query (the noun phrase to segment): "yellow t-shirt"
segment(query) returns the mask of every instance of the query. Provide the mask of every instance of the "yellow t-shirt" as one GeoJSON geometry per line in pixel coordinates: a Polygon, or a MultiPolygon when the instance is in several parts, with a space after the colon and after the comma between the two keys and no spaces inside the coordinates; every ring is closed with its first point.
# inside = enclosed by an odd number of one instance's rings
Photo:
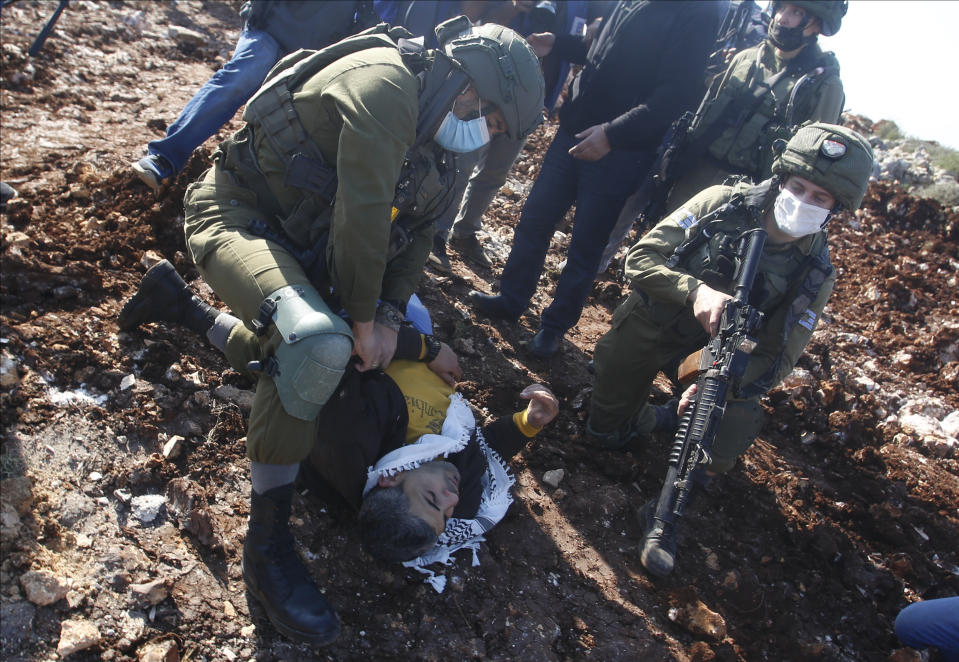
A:
{"type": "Polygon", "coordinates": [[[429,368],[426,363],[406,360],[398,360],[390,363],[385,372],[396,383],[403,394],[408,408],[409,422],[406,437],[406,444],[414,442],[425,433],[440,434],[450,402],[449,397],[455,391],[429,368]]]}

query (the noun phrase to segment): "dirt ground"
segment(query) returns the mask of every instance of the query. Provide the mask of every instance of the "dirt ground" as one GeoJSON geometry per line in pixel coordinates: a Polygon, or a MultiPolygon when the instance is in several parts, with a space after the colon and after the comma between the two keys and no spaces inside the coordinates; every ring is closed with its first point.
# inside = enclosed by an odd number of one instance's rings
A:
{"type": "MultiPolygon", "coordinates": [[[[218,137],[205,144],[170,189],[156,198],[128,169],[211,73],[228,58],[240,28],[234,5],[214,2],[72,2],[38,58],[24,55],[56,3],[21,0],[2,9],[2,100],[0,176],[20,192],[0,216],[2,224],[2,528],[0,538],[0,658],[43,661],[82,647],[71,660],[309,660],[919,660],[918,653],[901,649],[891,629],[897,611],[913,600],[959,594],[959,458],[946,436],[915,421],[942,421],[959,408],[959,213],[907,196],[893,184],[874,184],[863,210],[831,221],[832,252],[840,283],[795,374],[763,400],[769,418],[760,439],[685,521],[677,570],[669,579],[652,579],[638,562],[636,508],[658,492],[665,470],[667,439],[624,453],[596,451],[582,443],[591,351],[624,293],[616,262],[598,282],[581,321],[554,361],[532,360],[523,349],[554,286],[564,238],[558,234],[533,309],[517,326],[489,322],[463,305],[469,288],[493,291],[503,260],[487,271],[456,260],[452,276],[426,270],[418,293],[434,314],[438,334],[458,350],[466,376],[460,388],[483,417],[519,409],[518,391],[533,380],[547,383],[562,400],[561,416],[528,447],[516,465],[516,504],[481,549],[477,568],[465,552],[446,572],[450,587],[439,595],[414,572],[374,561],[362,552],[349,514],[308,497],[295,503],[295,533],[312,573],[342,614],[343,634],[331,647],[316,651],[283,639],[245,594],[239,564],[249,493],[243,436],[251,386],[213,350],[182,330],[158,324],[133,334],[117,333],[116,314],[140,281],[145,253],[168,257],[190,281],[198,275],[183,253],[182,196],[186,185],[203,171],[218,137]],[[204,34],[207,42],[196,46],[167,36],[171,24],[204,34]],[[161,450],[175,435],[184,438],[182,454],[166,459],[161,450]],[[166,502],[154,520],[142,514],[153,494],[166,502]],[[558,489],[543,482],[544,471],[564,469],[558,489]]],[[[502,257],[555,124],[536,133],[486,217],[490,245],[502,257]]],[[[671,387],[664,379],[654,397],[665,401],[671,387]]]]}

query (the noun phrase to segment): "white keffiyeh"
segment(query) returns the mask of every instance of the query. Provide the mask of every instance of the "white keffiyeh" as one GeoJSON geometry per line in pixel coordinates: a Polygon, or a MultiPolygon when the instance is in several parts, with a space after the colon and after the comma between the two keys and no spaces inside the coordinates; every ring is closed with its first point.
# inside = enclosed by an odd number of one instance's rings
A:
{"type": "MultiPolygon", "coordinates": [[[[473,551],[473,566],[480,565],[477,551],[486,533],[504,517],[513,500],[509,490],[515,481],[502,458],[488,446],[480,430],[476,430],[477,441],[486,459],[486,470],[482,479],[483,493],[476,517],[471,519],[451,518],[432,549],[419,557],[403,564],[428,576],[426,580],[441,594],[445,588],[446,578],[433,572],[426,567],[434,563],[452,564],[452,554],[465,547],[473,551]]],[[[441,434],[425,434],[415,442],[390,452],[369,468],[366,484],[363,491],[364,496],[376,485],[382,476],[393,476],[402,471],[414,469],[422,464],[464,450],[476,426],[472,411],[460,394],[452,394],[441,434]]]]}

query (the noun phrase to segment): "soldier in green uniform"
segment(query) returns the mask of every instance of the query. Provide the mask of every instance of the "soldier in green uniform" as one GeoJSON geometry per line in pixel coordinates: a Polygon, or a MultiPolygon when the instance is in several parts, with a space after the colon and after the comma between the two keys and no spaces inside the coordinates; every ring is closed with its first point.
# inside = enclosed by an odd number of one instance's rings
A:
{"type": "Polygon", "coordinates": [[[281,633],[316,645],[331,642],[339,632],[339,619],[294,552],[287,523],[298,464],[311,453],[319,411],[335,389],[352,354],[358,356],[358,370],[384,369],[393,358],[401,316],[422,272],[432,243],[433,219],[441,212],[456,169],[449,151],[474,151],[500,131],[516,139],[529,134],[542,120],[544,84],[538,60],[526,42],[512,30],[491,24],[473,28],[463,16],[436,26],[439,49],[426,51],[409,41],[410,33],[384,24],[319,51],[297,51],[278,63],[244,111],[246,126],[219,147],[212,167],[188,189],[184,200],[186,245],[201,275],[236,316],[195,304],[172,269],[153,269],[145,275],[138,293],[120,312],[121,329],[158,319],[184,324],[204,335],[234,363],[237,357],[260,356],[248,365],[260,373],[246,437],[252,484],[250,522],[243,555],[243,573],[246,584],[281,633]],[[243,324],[256,334],[240,333],[243,324]],[[335,313],[342,309],[350,322],[335,313]]]}
{"type": "MultiPolygon", "coordinates": [[[[788,139],[795,127],[809,121],[839,122],[845,99],[837,58],[830,52],[823,52],[817,42],[817,35],[831,36],[837,33],[847,9],[847,0],[812,0],[791,2],[774,2],[767,37],[763,43],[741,51],[734,56],[724,74],[713,80],[689,128],[681,158],[683,163],[672,188],[666,208],[669,212],[710,185],[722,184],[732,175],[758,182],[769,178],[774,155],[771,146],[777,139],[788,139]]],[[[604,270],[648,200],[641,191],[630,198],[621,213],[600,263],[600,273],[604,270]]]]}
{"type": "Polygon", "coordinates": [[[675,183],[670,198],[669,211],[709,186],[722,183],[731,175],[744,175],[756,183],[770,177],[773,158],[772,143],[778,139],[788,139],[793,127],[809,121],[838,123],[845,100],[838,62],[832,53],[822,51],[817,42],[817,34],[831,36],[837,32],[847,9],[847,0],[816,0],[791,2],[774,2],[767,40],[758,45],[742,51],[734,56],[725,74],[716,81],[707,94],[699,117],[690,128],[689,145],[695,150],[697,142],[706,140],[705,151],[675,183]]]}
{"type": "Polygon", "coordinates": [[[625,269],[633,291],[614,313],[611,330],[598,341],[594,353],[596,375],[586,432],[593,444],[616,449],[657,429],[656,410],[648,402],[654,377],[662,369],[669,375],[688,354],[702,348],[717,329],[736,269],[735,258],[729,255],[730,241],[749,228],[763,227],[768,234],[751,300],[765,316],[740,389],[729,401],[713,447],[709,473],[728,471],[760,431],[762,420],[759,397],[778,383],[792,370],[813,332],[834,285],[835,276],[829,260],[825,225],[831,215],[842,209],[856,210],[863,200],[874,162],[870,146],[860,135],[844,127],[814,122],[799,129],[773,163],[773,177],[757,185],[711,186],[668,216],[629,250],[625,269]]]}

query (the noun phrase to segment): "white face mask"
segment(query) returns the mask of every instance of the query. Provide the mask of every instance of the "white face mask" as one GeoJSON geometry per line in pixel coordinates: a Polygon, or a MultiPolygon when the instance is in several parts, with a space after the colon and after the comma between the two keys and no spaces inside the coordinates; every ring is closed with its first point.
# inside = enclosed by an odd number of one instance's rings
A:
{"type": "Polygon", "coordinates": [[[774,215],[776,223],[779,229],[791,237],[798,238],[812,234],[821,230],[829,216],[830,210],[804,202],[784,187],[779,194],[774,204],[774,215]]]}
{"type": "Polygon", "coordinates": [[[486,118],[482,116],[472,120],[460,120],[451,110],[444,119],[434,136],[435,142],[445,149],[455,152],[462,153],[472,152],[487,144],[490,139],[486,118]]]}

